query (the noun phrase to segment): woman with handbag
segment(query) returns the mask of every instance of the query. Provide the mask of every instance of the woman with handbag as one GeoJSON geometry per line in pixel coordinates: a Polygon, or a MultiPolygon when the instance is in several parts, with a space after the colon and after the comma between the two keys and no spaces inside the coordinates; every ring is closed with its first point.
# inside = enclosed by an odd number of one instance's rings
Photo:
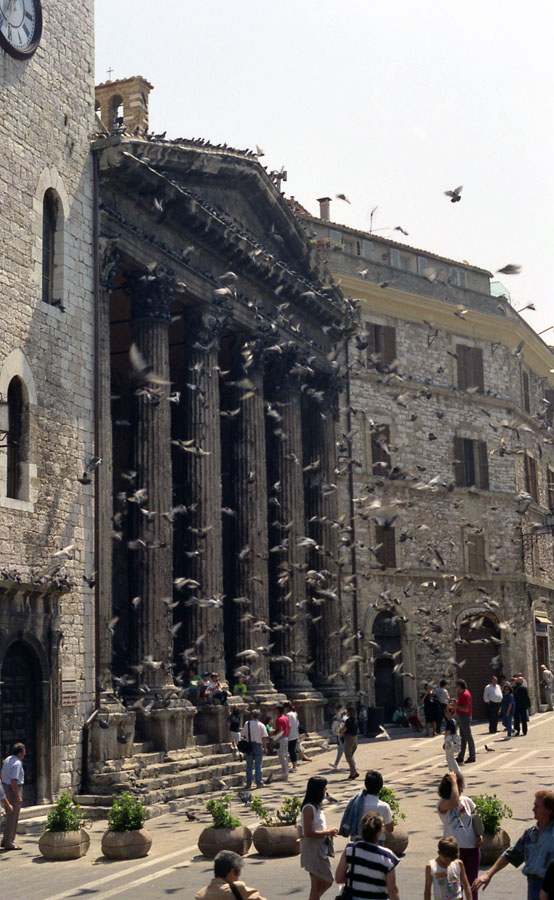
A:
{"type": "Polygon", "coordinates": [[[384,823],[382,817],[374,813],[368,813],[363,816],[361,826],[361,839],[347,845],[340,859],[335,876],[336,883],[345,885],[339,900],[363,900],[370,897],[382,900],[399,900],[399,894],[395,876],[395,868],[399,861],[398,857],[391,851],[379,844],[379,838],[382,832],[384,823]]]}
{"type": "MultiPolygon", "coordinates": [[[[460,850],[460,858],[463,863],[471,886],[479,874],[480,859],[481,855],[480,846],[483,839],[482,823],[479,816],[475,812],[475,805],[471,798],[462,793],[465,785],[463,775],[450,772],[442,778],[438,790],[440,799],[437,806],[437,810],[443,825],[443,837],[454,837],[460,850]]],[[[472,890],[472,900],[478,900],[478,890],[472,890]]]]}
{"type": "Polygon", "coordinates": [[[314,776],[309,779],[304,800],[301,809],[301,866],[310,874],[311,886],[309,900],[317,900],[333,885],[333,876],[329,857],[334,856],[333,839],[338,832],[337,828],[327,828],[325,816],[321,809],[326,794],[327,779],[319,776],[314,776]]]}

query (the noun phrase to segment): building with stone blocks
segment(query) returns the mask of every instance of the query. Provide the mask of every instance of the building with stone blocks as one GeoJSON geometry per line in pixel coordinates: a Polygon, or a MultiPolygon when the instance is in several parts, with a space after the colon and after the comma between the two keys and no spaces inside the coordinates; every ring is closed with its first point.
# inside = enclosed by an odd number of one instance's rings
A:
{"type": "Polygon", "coordinates": [[[553,419],[554,401],[553,352],[516,312],[505,294],[484,270],[329,221],[329,200],[321,199],[321,217],[313,217],[293,203],[314,246],[318,246],[345,295],[360,302],[361,327],[346,348],[350,382],[338,451],[342,477],[342,512],[352,516],[351,620],[360,634],[358,651],[363,658],[360,686],[372,703],[385,708],[387,719],[404,697],[418,698],[425,682],[447,677],[452,690],[456,676],[465,678],[473,694],[476,715],[484,715],[482,692],[493,671],[509,676],[521,671],[527,677],[535,706],[540,703],[539,664],[550,660],[554,593],[553,550],[554,480],[553,419]]]}
{"type": "Polygon", "coordinates": [[[94,593],[82,577],[94,571],[94,510],[91,478],[82,476],[95,451],[94,417],[93,198],[89,136],[94,126],[92,65],[93,43],[93,0],[70,0],[62,4],[44,0],[42,30],[37,47],[32,30],[41,23],[30,15],[20,21],[21,4],[0,13],[0,158],[0,524],[0,747],[3,757],[15,739],[27,744],[25,804],[40,803],[60,790],[79,784],[82,724],[94,702],[94,593]]]}
{"type": "Polygon", "coordinates": [[[105,117],[121,105],[124,113],[104,122],[93,147],[100,196],[100,349],[98,509],[98,672],[100,717],[91,724],[92,764],[131,754],[133,742],[147,740],[156,750],[182,748],[199,732],[218,742],[227,737],[225,708],[195,709],[188,699],[189,670],[217,672],[232,685],[241,671],[247,675],[249,696],[268,710],[285,694],[295,700],[306,728],[322,726],[325,705],[345,690],[340,643],[326,639],[340,627],[340,532],[336,527],[338,494],[334,477],[340,379],[334,350],[351,318],[352,309],[332,283],[280,190],[278,178],[267,173],[253,153],[186,139],[169,140],[146,132],[147,106],[128,124],[125,96],[144,82],[140,78],[102,84],[97,90],[97,106],[105,117]],[[117,697],[112,691],[112,672],[119,678],[117,697]]]}

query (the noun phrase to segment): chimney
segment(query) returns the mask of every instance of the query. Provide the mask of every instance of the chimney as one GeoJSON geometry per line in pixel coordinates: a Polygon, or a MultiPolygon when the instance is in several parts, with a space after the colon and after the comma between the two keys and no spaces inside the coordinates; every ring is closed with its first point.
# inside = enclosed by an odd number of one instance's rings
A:
{"type": "Polygon", "coordinates": [[[318,198],[318,202],[320,205],[320,219],[323,221],[330,221],[330,206],[331,198],[328,197],[318,198]]]}
{"type": "Polygon", "coordinates": [[[97,112],[106,131],[111,132],[124,126],[128,135],[133,135],[136,129],[142,132],[148,130],[148,98],[153,86],[141,76],[135,76],[124,79],[105,82],[95,87],[95,103],[97,112]]]}

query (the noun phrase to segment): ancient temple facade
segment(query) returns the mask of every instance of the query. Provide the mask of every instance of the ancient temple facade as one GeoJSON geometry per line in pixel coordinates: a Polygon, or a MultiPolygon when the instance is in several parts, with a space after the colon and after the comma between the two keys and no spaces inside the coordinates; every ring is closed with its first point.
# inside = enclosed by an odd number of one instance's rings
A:
{"type": "Polygon", "coordinates": [[[190,670],[216,672],[232,685],[242,672],[254,701],[269,706],[284,695],[295,699],[307,729],[322,725],[325,705],[345,691],[342,644],[333,638],[340,626],[342,556],[336,468],[336,429],[343,380],[339,355],[353,310],[333,284],[272,177],[251,152],[146,134],[146,94],[141,119],[134,106],[132,134],[126,124],[127,98],[140,80],[129,79],[97,88],[97,106],[105,118],[120,110],[93,145],[96,190],[99,198],[99,327],[100,343],[98,429],[102,467],[98,469],[97,664],[100,710],[108,713],[109,728],[92,727],[92,755],[97,759],[118,749],[116,736],[127,735],[118,752],[124,755],[138,734],[160,748],[185,747],[199,719],[185,694],[190,670]],[[120,680],[120,698],[111,693],[113,671],[120,680]]]}

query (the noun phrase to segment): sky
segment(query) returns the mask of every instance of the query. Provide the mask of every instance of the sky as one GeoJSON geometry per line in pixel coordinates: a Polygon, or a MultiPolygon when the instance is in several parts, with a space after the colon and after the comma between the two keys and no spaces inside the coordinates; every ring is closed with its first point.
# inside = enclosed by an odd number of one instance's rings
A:
{"type": "MultiPolygon", "coordinates": [[[[167,131],[167,137],[201,137],[241,149],[261,147],[266,154],[260,161],[270,169],[285,168],[289,177],[282,189],[318,215],[317,197],[346,194],[351,204],[333,198],[331,219],[356,228],[370,230],[370,211],[377,206],[372,227],[382,236],[402,237],[398,231],[380,230],[399,225],[410,233],[402,240],[413,246],[495,271],[508,263],[522,265],[521,275],[501,277],[517,310],[532,301],[537,311],[523,314],[537,332],[554,324],[554,254],[552,250],[554,199],[554,71],[551,33],[554,22],[554,7],[549,0],[501,0],[445,0],[277,0],[205,0],[195,3],[185,0],[96,0],[96,82],[114,79],[141,74],[155,86],[150,96],[150,129],[155,132],[167,131]],[[462,184],[462,200],[452,205],[443,192],[462,184]]],[[[553,328],[542,337],[554,345],[553,328]]]]}

